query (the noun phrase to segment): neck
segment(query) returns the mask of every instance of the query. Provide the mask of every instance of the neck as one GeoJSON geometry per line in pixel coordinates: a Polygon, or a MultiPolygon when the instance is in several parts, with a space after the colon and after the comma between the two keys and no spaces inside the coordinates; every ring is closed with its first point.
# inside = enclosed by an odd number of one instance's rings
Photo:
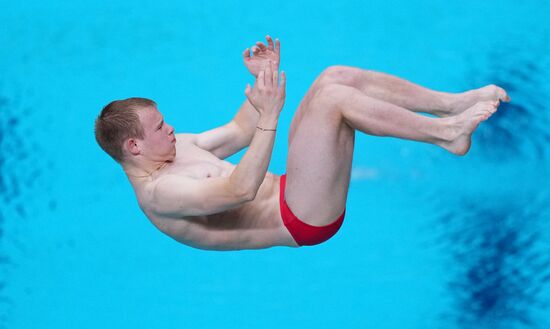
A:
{"type": "Polygon", "coordinates": [[[144,178],[151,177],[154,173],[163,168],[170,162],[167,161],[147,161],[149,162],[135,163],[126,163],[122,165],[124,170],[126,174],[130,179],[135,178],[144,178]]]}

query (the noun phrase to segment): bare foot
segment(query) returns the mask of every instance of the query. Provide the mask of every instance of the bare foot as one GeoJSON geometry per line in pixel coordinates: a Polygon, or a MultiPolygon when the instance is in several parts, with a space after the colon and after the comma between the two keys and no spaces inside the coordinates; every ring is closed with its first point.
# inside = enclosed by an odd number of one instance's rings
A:
{"type": "Polygon", "coordinates": [[[471,144],[471,136],[480,123],[488,119],[491,115],[497,111],[500,102],[498,100],[494,101],[485,101],[477,103],[456,116],[446,118],[449,129],[449,140],[441,143],[439,145],[454,154],[459,155],[464,155],[469,151],[471,144]]]}
{"type": "Polygon", "coordinates": [[[457,94],[453,95],[454,99],[448,111],[444,116],[454,116],[459,114],[470,108],[475,104],[479,102],[488,101],[495,101],[510,102],[510,97],[504,89],[493,84],[481,88],[472,90],[457,94]]]}

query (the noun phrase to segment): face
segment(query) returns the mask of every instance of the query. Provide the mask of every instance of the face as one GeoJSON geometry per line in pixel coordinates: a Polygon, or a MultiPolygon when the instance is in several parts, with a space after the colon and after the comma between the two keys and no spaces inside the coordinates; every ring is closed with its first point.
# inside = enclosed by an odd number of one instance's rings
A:
{"type": "Polygon", "coordinates": [[[138,112],[145,136],[143,140],[138,140],[137,143],[138,143],[141,155],[155,161],[173,161],[176,154],[176,140],[174,134],[174,128],[165,122],[161,113],[154,107],[149,107],[149,108],[139,111],[138,112]]]}

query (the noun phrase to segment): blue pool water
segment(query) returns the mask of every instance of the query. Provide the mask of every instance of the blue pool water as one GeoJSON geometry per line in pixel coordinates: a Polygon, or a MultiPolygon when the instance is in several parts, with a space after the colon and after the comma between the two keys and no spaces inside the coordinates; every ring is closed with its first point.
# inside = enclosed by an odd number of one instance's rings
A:
{"type": "MultiPolygon", "coordinates": [[[[550,109],[545,99],[550,93],[550,26],[546,18],[550,5],[545,1],[355,1],[238,2],[217,0],[202,4],[191,2],[138,1],[115,3],[105,1],[0,3],[0,254],[0,326],[7,328],[509,328],[548,328],[550,324],[550,165],[550,109]],[[493,82],[509,90],[514,103],[506,104],[476,132],[469,155],[457,158],[431,145],[358,134],[345,224],[334,238],[316,247],[294,249],[280,247],[257,251],[209,252],[185,247],[158,232],[140,211],[124,174],[95,144],[92,125],[101,107],[111,100],[140,95],[156,100],[166,119],[180,132],[199,132],[228,122],[244,99],[243,88],[252,81],[241,61],[241,52],[269,33],[282,41],[282,67],[288,74],[287,98],[269,171],[284,174],[288,131],[295,108],[315,77],[328,65],[343,64],[391,73],[434,89],[458,92],[493,82]]],[[[228,159],[237,164],[243,152],[228,159]]]]}

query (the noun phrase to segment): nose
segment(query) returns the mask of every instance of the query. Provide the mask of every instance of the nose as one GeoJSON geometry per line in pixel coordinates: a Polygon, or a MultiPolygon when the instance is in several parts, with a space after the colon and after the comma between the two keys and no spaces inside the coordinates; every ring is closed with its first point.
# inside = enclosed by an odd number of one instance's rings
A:
{"type": "Polygon", "coordinates": [[[168,132],[169,130],[169,135],[173,134],[174,133],[174,129],[173,126],[169,125],[168,124],[169,129],[168,132]]]}

